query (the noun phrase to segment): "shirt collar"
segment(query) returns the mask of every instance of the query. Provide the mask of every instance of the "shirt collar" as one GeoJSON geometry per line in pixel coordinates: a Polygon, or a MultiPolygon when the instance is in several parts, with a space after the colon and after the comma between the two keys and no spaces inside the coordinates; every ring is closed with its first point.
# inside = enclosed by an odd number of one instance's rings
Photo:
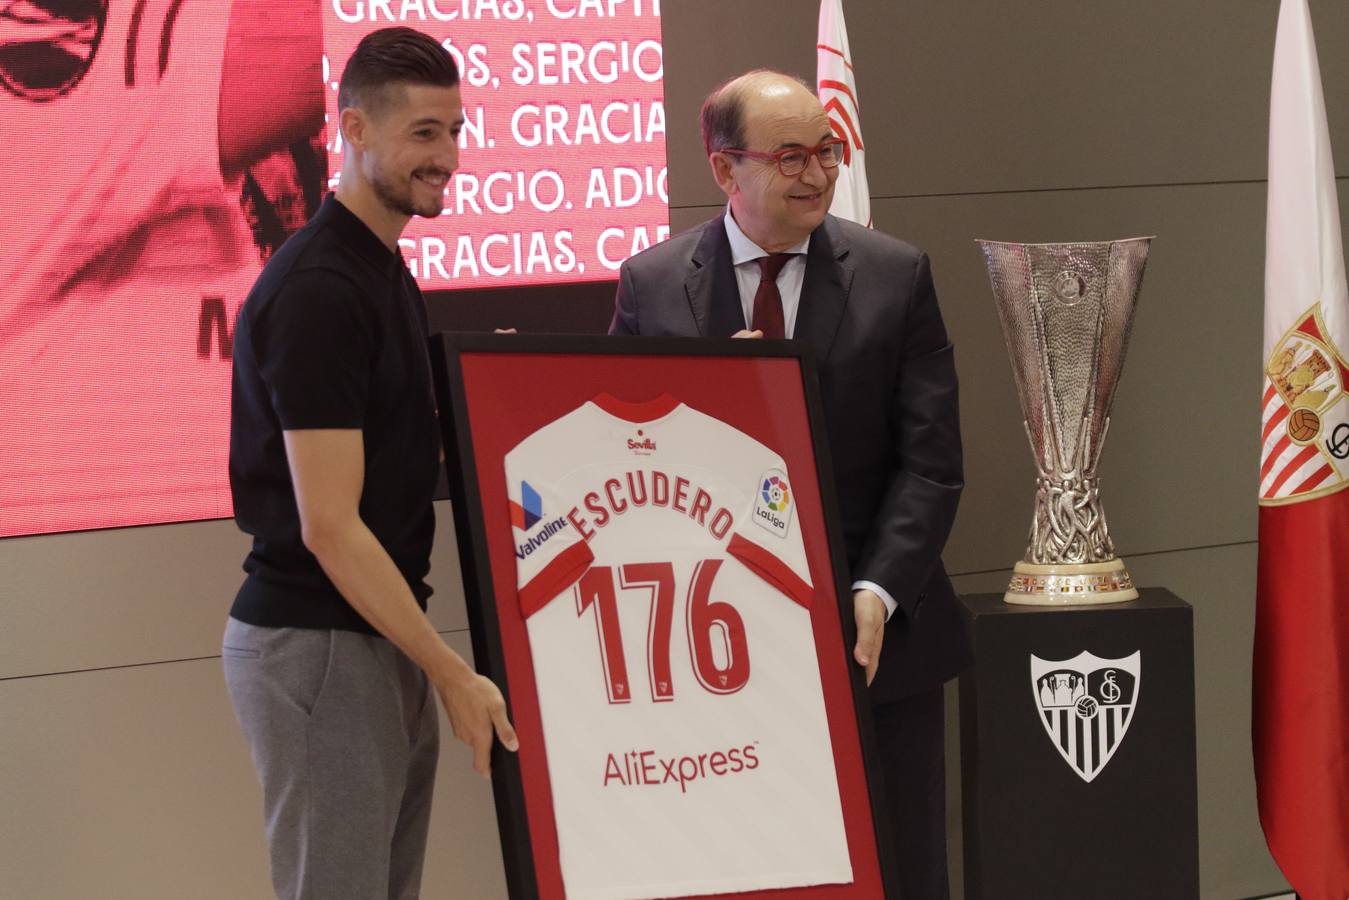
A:
{"type": "Polygon", "coordinates": [[[401,254],[391,251],[373,231],[358,216],[339,201],[333,193],[328,193],[315,218],[326,221],[359,256],[379,271],[389,270],[394,262],[402,263],[401,254]]]}
{"type": "MultiPolygon", "coordinates": [[[[732,252],[733,264],[737,266],[770,255],[746,236],[735,221],[728,204],[724,218],[725,226],[732,252]]],[[[808,235],[801,242],[787,249],[784,253],[806,255],[812,237],[808,235]]]]}

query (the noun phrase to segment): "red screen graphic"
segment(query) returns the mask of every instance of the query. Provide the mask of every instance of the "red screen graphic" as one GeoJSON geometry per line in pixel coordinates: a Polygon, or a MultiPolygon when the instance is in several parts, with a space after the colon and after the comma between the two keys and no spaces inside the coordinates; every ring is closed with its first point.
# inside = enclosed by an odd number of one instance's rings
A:
{"type": "Polygon", "coordinates": [[[416,219],[404,233],[403,255],[424,288],[436,290],[613,279],[622,259],[668,235],[659,1],[641,0],[9,0],[0,4],[0,452],[0,536],[230,516],[227,467],[231,344],[235,316],[267,257],[314,212],[342,166],[341,136],[326,124],[336,117],[336,83],[351,49],[370,30],[400,23],[424,31],[443,42],[461,65],[465,116],[461,168],[447,189],[445,213],[433,220],[416,219]]]}

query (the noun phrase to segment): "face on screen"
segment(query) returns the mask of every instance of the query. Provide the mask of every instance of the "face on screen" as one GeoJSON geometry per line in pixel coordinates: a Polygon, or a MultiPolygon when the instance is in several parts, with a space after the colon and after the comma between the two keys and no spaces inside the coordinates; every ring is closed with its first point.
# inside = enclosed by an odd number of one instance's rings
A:
{"type": "Polygon", "coordinates": [[[439,215],[443,206],[446,186],[459,161],[458,137],[464,122],[460,88],[405,84],[388,87],[386,100],[368,118],[360,168],[382,204],[399,215],[430,217],[439,215]]]}
{"type": "MultiPolygon", "coordinates": [[[[824,169],[816,156],[811,158],[805,170],[795,176],[783,176],[774,161],[742,157],[722,157],[729,161],[722,186],[729,195],[733,213],[742,230],[765,250],[776,251],[800,242],[821,224],[830,207],[838,169],[824,169]]],[[[745,98],[745,149],[768,153],[795,147],[812,148],[834,135],[819,101],[798,83],[785,81],[770,83],[745,98]]]]}

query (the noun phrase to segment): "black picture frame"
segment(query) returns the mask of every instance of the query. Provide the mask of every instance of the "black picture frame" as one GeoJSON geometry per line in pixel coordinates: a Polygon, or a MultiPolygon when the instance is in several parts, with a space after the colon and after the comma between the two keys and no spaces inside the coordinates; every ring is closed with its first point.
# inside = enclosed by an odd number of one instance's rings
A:
{"type": "MultiPolygon", "coordinates": [[[[658,373],[663,360],[697,359],[700,366],[715,366],[717,360],[765,359],[792,362],[799,375],[807,435],[812,451],[835,604],[819,604],[811,610],[829,608],[820,615],[836,615],[842,642],[830,650],[846,660],[846,693],[851,702],[865,801],[850,801],[840,781],[843,803],[866,811],[870,849],[859,851],[849,831],[849,850],[854,866],[854,885],[826,885],[718,895],[722,897],[825,898],[896,896],[898,889],[880,765],[863,668],[850,661],[856,634],[850,585],[815,363],[804,342],[725,339],[613,337],[581,335],[514,335],[443,332],[431,337],[431,359],[475,665],[478,672],[493,680],[503,692],[510,716],[525,741],[520,714],[533,701],[534,685],[513,674],[503,636],[500,602],[485,505],[505,497],[484,497],[480,465],[501,465],[503,458],[480,459],[474,436],[474,412],[484,421],[528,416],[532,408],[526,397],[518,405],[495,404],[491,410],[474,410],[476,386],[465,374],[465,357],[542,361],[585,358],[658,373]],[[869,881],[856,875],[859,857],[875,862],[869,881]]],[[[540,877],[534,830],[529,817],[526,779],[520,757],[496,745],[492,755],[492,781],[509,895],[514,900],[564,896],[540,877]]]]}

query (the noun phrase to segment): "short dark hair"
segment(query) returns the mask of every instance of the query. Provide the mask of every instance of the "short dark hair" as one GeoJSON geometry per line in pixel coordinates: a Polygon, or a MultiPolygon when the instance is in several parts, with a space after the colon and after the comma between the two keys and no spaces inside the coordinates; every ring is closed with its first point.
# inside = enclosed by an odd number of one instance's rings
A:
{"type": "Polygon", "coordinates": [[[700,113],[700,126],[705,149],[708,155],[724,149],[745,149],[744,119],[745,97],[753,84],[767,78],[782,78],[796,82],[809,89],[809,85],[798,77],[778,71],[764,68],[752,70],[729,80],[716,87],[705,100],[700,113]]]}
{"type": "Polygon", "coordinates": [[[443,46],[431,37],[417,30],[401,26],[384,28],[369,33],[360,41],[345,67],[340,80],[338,96],[338,110],[356,106],[373,113],[386,101],[386,88],[395,84],[414,84],[452,87],[459,84],[460,76],[453,58],[443,46]]]}

